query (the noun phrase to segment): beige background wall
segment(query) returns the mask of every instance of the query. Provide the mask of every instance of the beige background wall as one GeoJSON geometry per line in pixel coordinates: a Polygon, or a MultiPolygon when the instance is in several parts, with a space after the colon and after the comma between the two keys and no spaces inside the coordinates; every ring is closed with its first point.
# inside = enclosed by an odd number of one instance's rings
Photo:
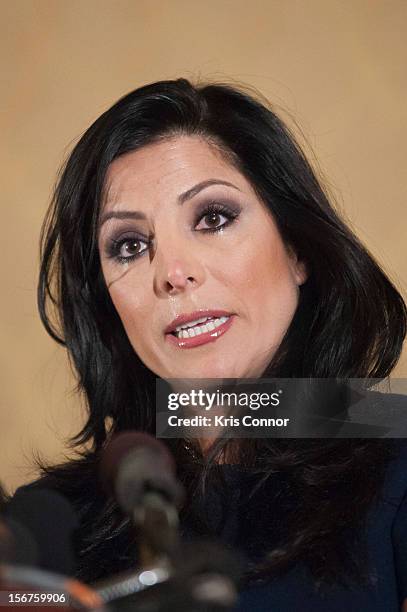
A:
{"type": "MultiPolygon", "coordinates": [[[[74,384],[64,353],[43,332],[36,310],[36,279],[38,267],[38,235],[58,166],[75,141],[88,125],[120,96],[143,83],[165,78],[186,77],[244,82],[256,87],[270,100],[294,115],[311,143],[322,168],[349,221],[406,296],[407,280],[406,249],[406,172],[407,108],[406,45],[407,3],[403,0],[71,0],[8,0],[0,3],[1,24],[1,186],[2,251],[1,258],[2,297],[1,302],[0,479],[9,490],[33,477],[29,467],[34,449],[51,459],[63,456],[63,438],[76,432],[82,415],[78,400],[70,392],[74,384]]],[[[407,376],[406,356],[395,374],[407,376]]]]}

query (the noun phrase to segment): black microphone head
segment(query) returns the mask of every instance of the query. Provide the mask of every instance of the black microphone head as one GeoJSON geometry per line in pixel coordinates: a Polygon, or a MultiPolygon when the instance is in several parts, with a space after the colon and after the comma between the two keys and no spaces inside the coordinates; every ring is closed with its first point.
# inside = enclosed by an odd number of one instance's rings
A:
{"type": "MultiPolygon", "coordinates": [[[[78,526],[78,520],[76,514],[71,505],[60,493],[44,488],[24,488],[17,491],[6,507],[5,514],[5,520],[10,524],[19,525],[19,530],[23,529],[26,535],[19,535],[16,539],[16,552],[17,558],[25,559],[30,545],[26,539],[28,531],[29,538],[35,542],[38,553],[35,566],[44,570],[67,575],[72,575],[75,569],[72,539],[73,532],[78,526]]],[[[23,563],[31,565],[32,561],[25,562],[23,563]]]]}
{"type": "Polygon", "coordinates": [[[38,548],[34,539],[29,530],[16,520],[6,516],[1,523],[0,532],[0,561],[7,564],[31,566],[36,566],[38,562],[38,548]]]}
{"type": "Polygon", "coordinates": [[[114,436],[104,450],[100,464],[100,477],[103,485],[108,494],[115,496],[122,509],[131,514],[141,501],[146,492],[155,491],[161,494],[172,503],[178,504],[182,500],[183,490],[175,478],[176,467],[175,462],[170,452],[165,445],[148,434],[132,431],[127,431],[114,436]]]}

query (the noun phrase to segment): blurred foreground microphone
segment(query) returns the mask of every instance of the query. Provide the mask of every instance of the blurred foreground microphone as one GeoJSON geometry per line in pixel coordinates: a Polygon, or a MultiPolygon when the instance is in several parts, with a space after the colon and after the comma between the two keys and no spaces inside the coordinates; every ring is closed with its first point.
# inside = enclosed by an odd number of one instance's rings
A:
{"type": "Polygon", "coordinates": [[[140,564],[138,570],[118,575],[92,585],[106,602],[114,603],[114,609],[118,611],[162,612],[171,611],[184,612],[206,611],[210,612],[230,610],[237,600],[235,585],[240,573],[240,563],[233,554],[217,544],[197,541],[193,543],[181,543],[178,532],[178,508],[184,498],[184,490],[175,477],[176,470],[175,461],[167,448],[160,442],[147,434],[135,432],[125,432],[114,437],[106,447],[100,465],[100,475],[106,491],[115,497],[119,505],[131,518],[137,530],[140,564]]]}
{"type": "Polygon", "coordinates": [[[73,574],[75,570],[72,536],[74,531],[78,526],[78,521],[75,513],[70,503],[61,495],[51,490],[33,488],[17,492],[7,506],[4,513],[6,522],[10,525],[12,533],[16,535],[16,526],[21,531],[26,530],[24,543],[20,534],[16,539],[13,562],[18,564],[33,565],[44,570],[69,575],[73,574]],[[31,537],[37,550],[36,559],[32,559],[32,551],[27,546],[29,537],[31,537]]]}
{"type": "MultiPolygon", "coordinates": [[[[70,608],[103,609],[103,601],[92,589],[69,577],[74,571],[74,558],[72,546],[72,535],[78,524],[76,515],[71,505],[63,496],[51,490],[45,489],[26,488],[19,491],[5,507],[1,523],[2,543],[0,547],[2,555],[0,569],[0,584],[2,592],[28,592],[33,593],[32,602],[49,606],[62,604],[70,608]]],[[[17,605],[15,599],[11,605],[17,605]]]]}
{"type": "Polygon", "coordinates": [[[140,560],[142,565],[152,563],[157,556],[170,555],[178,539],[178,514],[177,510],[184,497],[184,490],[175,475],[176,467],[173,457],[164,445],[149,435],[136,432],[126,432],[116,436],[107,446],[103,454],[100,466],[100,474],[105,490],[116,499],[123,511],[130,516],[138,531],[140,546],[140,560]]]}

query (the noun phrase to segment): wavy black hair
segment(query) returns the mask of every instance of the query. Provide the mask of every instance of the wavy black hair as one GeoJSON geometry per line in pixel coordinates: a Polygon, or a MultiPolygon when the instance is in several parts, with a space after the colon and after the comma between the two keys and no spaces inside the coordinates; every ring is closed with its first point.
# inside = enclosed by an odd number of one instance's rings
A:
{"type": "MultiPolygon", "coordinates": [[[[337,213],[292,133],[267,104],[243,89],[221,84],[194,85],[184,79],[153,83],[130,92],[99,117],[78,141],[60,174],[42,232],[38,301],[41,318],[49,334],[67,349],[88,408],[87,422],[73,441],[74,447],[89,445],[80,458],[59,466],[43,467],[46,481],[70,497],[83,516],[77,543],[79,562],[78,576],[87,582],[134,564],[134,535],[113,501],[105,498],[97,483],[96,472],[102,447],[111,434],[128,429],[155,432],[155,377],[134,352],[112,302],[102,274],[98,250],[97,227],[106,173],[113,159],[159,140],[181,135],[197,135],[215,146],[248,180],[269,209],[284,240],[307,265],[308,279],[300,288],[299,303],[291,325],[264,375],[278,377],[387,377],[398,361],[406,331],[407,314],[403,299],[375,260],[337,213]]],[[[363,575],[362,565],[349,549],[349,532],[358,529],[379,491],[392,451],[389,444],[378,440],[220,440],[205,458],[194,444],[178,440],[169,442],[177,459],[179,474],[187,489],[187,500],[181,516],[190,519],[194,513],[191,502],[208,478],[217,476],[216,460],[234,450],[242,466],[253,466],[263,486],[276,476],[292,503],[292,512],[287,510],[284,530],[272,550],[267,550],[262,563],[252,567],[250,577],[272,576],[300,560],[308,565],[318,585],[363,575]]]]}

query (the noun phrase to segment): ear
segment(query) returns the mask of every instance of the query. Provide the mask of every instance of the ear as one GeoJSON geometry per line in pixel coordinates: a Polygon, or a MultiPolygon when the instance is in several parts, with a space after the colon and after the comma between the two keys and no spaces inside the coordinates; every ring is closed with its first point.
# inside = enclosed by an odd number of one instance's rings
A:
{"type": "Polygon", "coordinates": [[[303,260],[299,259],[297,254],[293,247],[289,246],[287,248],[290,262],[290,266],[296,283],[299,286],[305,283],[308,278],[308,271],[306,263],[303,260]]]}

